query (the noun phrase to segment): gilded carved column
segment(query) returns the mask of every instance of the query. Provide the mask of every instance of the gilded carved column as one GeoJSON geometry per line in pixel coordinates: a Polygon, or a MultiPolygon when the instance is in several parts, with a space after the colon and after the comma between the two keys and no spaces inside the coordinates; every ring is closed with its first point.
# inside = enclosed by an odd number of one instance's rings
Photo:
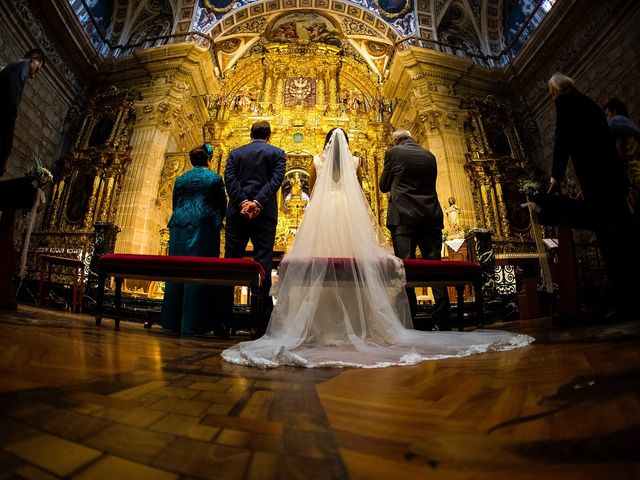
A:
{"type": "Polygon", "coordinates": [[[322,77],[323,76],[320,76],[317,81],[317,102],[318,108],[322,111],[324,110],[325,104],[325,94],[324,81],[322,77]]]}
{"type": "Polygon", "coordinates": [[[276,97],[275,101],[277,110],[281,111],[283,107],[284,89],[284,80],[282,76],[278,76],[276,86],[276,97]]]}
{"type": "Polygon", "coordinates": [[[491,188],[487,178],[485,178],[480,180],[480,187],[482,212],[482,216],[484,220],[484,228],[489,228],[492,224],[492,220],[491,213],[489,209],[490,188],[491,188]]]}
{"type": "Polygon", "coordinates": [[[263,100],[265,107],[266,108],[272,101],[271,93],[272,85],[272,78],[271,76],[267,76],[265,81],[265,85],[263,93],[263,100]]]}
{"type": "Polygon", "coordinates": [[[89,205],[87,215],[86,213],[85,219],[84,228],[89,229],[93,225],[94,217],[96,213],[94,207],[96,202],[97,196],[101,181],[99,176],[96,175],[94,178],[92,190],[90,198],[88,204],[89,205]]]}
{"type": "Polygon", "coordinates": [[[336,109],[338,108],[337,101],[337,82],[336,78],[332,76],[329,82],[329,103],[332,109],[336,109]]]}

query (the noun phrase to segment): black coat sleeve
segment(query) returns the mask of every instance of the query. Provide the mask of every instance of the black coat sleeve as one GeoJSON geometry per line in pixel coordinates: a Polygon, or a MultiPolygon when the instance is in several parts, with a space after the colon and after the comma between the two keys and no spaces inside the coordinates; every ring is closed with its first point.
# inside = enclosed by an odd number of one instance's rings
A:
{"type": "Polygon", "coordinates": [[[572,131],[574,127],[574,123],[571,112],[572,106],[570,100],[567,96],[561,95],[556,101],[556,119],[555,138],[553,159],[552,172],[552,177],[558,181],[562,181],[565,175],[571,151],[572,131]]]}
{"type": "Polygon", "coordinates": [[[393,165],[393,161],[388,150],[385,155],[383,171],[380,178],[379,187],[381,192],[384,193],[390,192],[393,179],[392,171],[393,165]]]}
{"type": "Polygon", "coordinates": [[[10,69],[7,73],[7,90],[5,93],[7,102],[6,109],[7,107],[8,116],[17,117],[18,107],[20,103],[24,87],[29,77],[30,68],[27,62],[19,62],[18,63],[5,67],[10,69]]]}

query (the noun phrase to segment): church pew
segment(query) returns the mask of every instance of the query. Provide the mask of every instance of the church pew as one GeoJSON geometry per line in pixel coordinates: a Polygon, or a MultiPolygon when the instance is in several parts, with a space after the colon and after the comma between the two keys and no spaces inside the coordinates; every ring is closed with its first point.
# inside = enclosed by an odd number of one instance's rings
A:
{"type": "Polygon", "coordinates": [[[97,326],[101,325],[103,315],[104,289],[107,277],[115,277],[115,329],[119,329],[122,292],[122,283],[125,278],[186,283],[196,283],[220,286],[248,286],[250,291],[251,318],[252,328],[256,331],[259,319],[262,312],[262,291],[265,275],[264,269],[259,263],[251,259],[179,256],[120,254],[107,254],[99,258],[97,264],[98,288],[95,321],[97,326]]]}
{"type": "MultiPolygon", "coordinates": [[[[448,261],[413,259],[403,259],[406,278],[407,287],[446,287],[451,286],[456,288],[457,296],[457,314],[458,328],[461,332],[464,327],[464,287],[471,284],[474,289],[477,312],[477,324],[481,326],[483,322],[482,268],[479,264],[466,261],[448,261]]],[[[355,260],[336,257],[330,258],[315,259],[315,262],[326,261],[332,266],[331,271],[337,281],[349,281],[358,275],[358,262],[367,260],[355,260]]],[[[288,266],[298,259],[294,259],[280,263],[279,274],[284,275],[288,266]]],[[[392,275],[396,264],[389,260],[383,267],[392,275]]],[[[301,260],[306,264],[308,260],[301,260]]]]}
{"type": "Polygon", "coordinates": [[[449,261],[414,259],[403,259],[407,283],[407,287],[445,287],[452,286],[456,288],[457,296],[457,310],[458,330],[463,332],[464,324],[464,287],[469,284],[473,286],[478,317],[476,322],[479,326],[483,326],[482,270],[480,264],[464,261],[449,261]]]}

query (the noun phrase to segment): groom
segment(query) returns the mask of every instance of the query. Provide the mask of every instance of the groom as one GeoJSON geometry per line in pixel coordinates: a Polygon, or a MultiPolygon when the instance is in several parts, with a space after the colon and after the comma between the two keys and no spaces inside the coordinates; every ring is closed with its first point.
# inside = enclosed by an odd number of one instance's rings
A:
{"type": "MultiPolygon", "coordinates": [[[[273,302],[269,292],[271,285],[271,271],[274,245],[278,216],[277,193],[284,179],[286,163],[284,151],[268,143],[271,133],[270,123],[264,121],[258,121],[251,126],[251,142],[231,151],[226,163],[224,178],[229,199],[225,232],[225,258],[243,258],[249,239],[253,246],[253,258],[261,264],[265,271],[266,276],[263,288],[263,317],[259,320],[258,335],[261,336],[265,333],[273,306],[273,302]]],[[[232,306],[233,298],[227,300],[232,306]]]]}
{"type": "MultiPolygon", "coordinates": [[[[387,226],[390,231],[395,255],[403,259],[416,257],[416,247],[420,248],[422,259],[441,260],[443,213],[436,193],[437,163],[433,154],[420,146],[413,140],[409,131],[399,130],[393,133],[394,146],[388,149],[385,155],[384,166],[380,181],[380,192],[390,192],[387,216],[387,226]]],[[[446,287],[433,287],[435,305],[432,319],[436,330],[450,330],[449,319],[450,303],[446,287]]],[[[417,309],[417,300],[414,288],[406,288],[412,316],[415,325],[417,309]]]]}

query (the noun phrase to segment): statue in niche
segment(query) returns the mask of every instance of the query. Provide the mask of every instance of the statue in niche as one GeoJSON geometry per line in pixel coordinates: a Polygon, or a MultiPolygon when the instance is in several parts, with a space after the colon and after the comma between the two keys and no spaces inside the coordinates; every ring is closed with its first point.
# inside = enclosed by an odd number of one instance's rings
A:
{"type": "Polygon", "coordinates": [[[310,198],[307,192],[309,188],[308,181],[308,176],[304,174],[304,179],[300,172],[296,171],[288,174],[283,185],[283,192],[289,191],[285,194],[284,203],[284,213],[286,218],[287,228],[287,244],[290,245],[297,231],[310,198]]]}
{"type": "Polygon", "coordinates": [[[220,116],[223,104],[223,97],[219,94],[211,96],[207,96],[207,108],[209,112],[211,118],[216,120],[220,118],[220,116]]]}
{"type": "Polygon", "coordinates": [[[256,100],[253,94],[249,89],[250,88],[246,88],[237,94],[234,98],[232,102],[232,106],[233,110],[248,111],[252,110],[255,105],[256,100]]]}
{"type": "Polygon", "coordinates": [[[383,122],[388,121],[391,115],[392,111],[392,106],[391,101],[384,98],[377,99],[379,100],[374,100],[373,109],[376,116],[376,121],[383,122]]]}
{"type": "Polygon", "coordinates": [[[342,97],[341,102],[341,113],[344,114],[348,112],[353,113],[366,113],[368,110],[367,105],[364,99],[360,96],[359,96],[357,91],[350,90],[342,97]]]}
{"type": "Polygon", "coordinates": [[[292,182],[291,193],[292,197],[300,197],[302,193],[302,187],[299,174],[297,172],[292,182]]]}
{"type": "Polygon", "coordinates": [[[448,200],[449,205],[445,211],[445,213],[449,226],[449,234],[450,238],[455,238],[461,235],[462,232],[459,221],[459,208],[456,204],[456,201],[455,197],[450,197],[448,200]]]}

